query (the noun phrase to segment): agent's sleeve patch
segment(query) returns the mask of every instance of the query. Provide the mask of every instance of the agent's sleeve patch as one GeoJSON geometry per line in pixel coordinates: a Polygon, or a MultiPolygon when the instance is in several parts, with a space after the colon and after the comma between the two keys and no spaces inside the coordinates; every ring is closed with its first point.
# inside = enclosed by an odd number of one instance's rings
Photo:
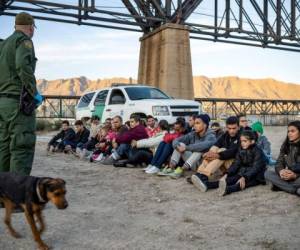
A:
{"type": "Polygon", "coordinates": [[[24,41],[24,46],[29,49],[32,49],[33,47],[32,42],[28,40],[24,41]]]}

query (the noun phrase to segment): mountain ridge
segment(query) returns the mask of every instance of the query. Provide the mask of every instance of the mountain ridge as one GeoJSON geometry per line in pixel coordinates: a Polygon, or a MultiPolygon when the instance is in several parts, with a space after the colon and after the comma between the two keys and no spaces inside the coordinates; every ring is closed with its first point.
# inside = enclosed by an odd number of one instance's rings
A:
{"type": "MultiPolygon", "coordinates": [[[[243,78],[236,76],[214,77],[209,77],[201,75],[199,76],[194,76],[193,80],[195,97],[227,98],[261,99],[275,99],[298,100],[300,95],[300,85],[293,83],[289,83],[270,78],[257,79],[243,78]]],[[[37,81],[37,85],[40,92],[44,95],[80,95],[84,92],[103,88],[111,86],[112,83],[136,83],[137,81],[131,78],[120,77],[116,77],[91,80],[84,76],[70,78],[51,80],[41,79],[37,81]]]]}

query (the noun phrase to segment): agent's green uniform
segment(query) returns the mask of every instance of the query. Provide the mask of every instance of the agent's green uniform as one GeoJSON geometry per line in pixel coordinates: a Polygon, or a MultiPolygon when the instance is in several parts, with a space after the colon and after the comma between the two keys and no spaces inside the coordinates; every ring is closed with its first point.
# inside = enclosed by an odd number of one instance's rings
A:
{"type": "Polygon", "coordinates": [[[34,74],[36,61],[33,44],[31,40],[27,35],[20,31],[15,31],[12,35],[5,40],[0,42],[0,172],[14,172],[25,175],[30,175],[33,161],[36,140],[35,131],[35,114],[28,116],[19,111],[19,102],[22,86],[24,85],[30,94],[34,97],[37,93],[36,84],[36,80],[34,74]]]}

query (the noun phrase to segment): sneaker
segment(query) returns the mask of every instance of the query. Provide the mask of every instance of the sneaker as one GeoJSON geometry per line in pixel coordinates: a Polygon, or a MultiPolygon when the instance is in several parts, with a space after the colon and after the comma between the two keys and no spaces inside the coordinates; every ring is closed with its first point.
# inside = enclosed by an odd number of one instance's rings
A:
{"type": "Polygon", "coordinates": [[[221,178],[219,181],[219,186],[218,190],[219,196],[223,196],[227,194],[227,185],[226,180],[225,178],[221,178]]]}
{"type": "Polygon", "coordinates": [[[182,167],[177,167],[174,172],[169,175],[172,179],[177,179],[183,176],[183,171],[182,167]]]}
{"type": "Polygon", "coordinates": [[[151,168],[154,166],[150,164],[145,168],[142,170],[145,171],[146,173],[146,171],[151,169],[151,168]]]}
{"type": "Polygon", "coordinates": [[[208,188],[207,187],[205,183],[196,175],[192,175],[191,178],[191,180],[194,186],[202,192],[206,192],[208,188]]]}
{"type": "Polygon", "coordinates": [[[108,157],[102,161],[100,161],[101,164],[106,165],[112,165],[118,161],[116,160],[111,156],[109,157],[108,157]]]}
{"type": "Polygon", "coordinates": [[[160,170],[160,169],[155,166],[152,166],[151,168],[145,171],[147,174],[156,174],[161,171],[160,170]]]}
{"type": "Polygon", "coordinates": [[[172,168],[166,167],[165,168],[161,170],[161,171],[156,174],[159,176],[168,176],[174,172],[174,170],[172,168]]]}
{"type": "Polygon", "coordinates": [[[103,158],[104,160],[104,156],[102,152],[101,154],[100,154],[96,157],[95,157],[92,159],[96,162],[100,162],[103,158]]]}

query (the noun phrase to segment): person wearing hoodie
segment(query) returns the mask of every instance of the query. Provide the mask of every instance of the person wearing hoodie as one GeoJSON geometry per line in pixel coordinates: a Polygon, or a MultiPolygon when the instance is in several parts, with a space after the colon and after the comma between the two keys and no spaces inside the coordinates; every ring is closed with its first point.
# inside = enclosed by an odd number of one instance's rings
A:
{"type": "Polygon", "coordinates": [[[286,139],[281,147],[280,152],[275,168],[275,172],[271,170],[266,171],[265,176],[266,180],[271,183],[271,191],[283,191],[300,196],[300,121],[293,121],[288,124],[287,135],[286,139]]]}
{"type": "Polygon", "coordinates": [[[239,125],[238,118],[234,116],[227,118],[226,123],[226,132],[222,136],[218,138],[215,144],[211,147],[209,151],[202,156],[203,160],[201,164],[197,169],[197,173],[191,176],[191,181],[197,188],[198,179],[203,175],[207,176],[209,179],[218,178],[224,175],[224,174],[231,165],[235,158],[240,144],[239,137],[240,137],[239,130],[239,125]]]}
{"type": "Polygon", "coordinates": [[[114,148],[113,153],[108,157],[101,162],[104,165],[112,165],[118,162],[118,160],[122,159],[123,158],[129,158],[129,154],[131,154],[131,142],[134,140],[139,140],[143,139],[148,138],[148,135],[145,126],[143,126],[140,122],[140,117],[137,115],[133,114],[130,118],[130,129],[122,134],[118,134],[112,143],[114,148]]]}
{"type": "Polygon", "coordinates": [[[258,122],[253,123],[251,127],[252,131],[253,131],[256,133],[257,137],[257,143],[256,141],[257,146],[261,148],[263,151],[268,165],[275,165],[276,163],[277,162],[272,159],[271,148],[271,144],[267,137],[264,134],[263,136],[264,130],[263,126],[261,122],[257,121],[258,122]]]}
{"type": "Polygon", "coordinates": [[[196,168],[203,153],[207,152],[209,149],[216,141],[215,133],[211,130],[209,128],[210,117],[206,114],[201,114],[196,116],[194,126],[194,131],[191,132],[173,141],[173,146],[174,150],[169,164],[169,168],[173,171],[168,175],[172,178],[178,178],[182,176],[184,170],[192,169],[196,168]],[[185,162],[182,167],[178,166],[181,159],[185,162]]]}

